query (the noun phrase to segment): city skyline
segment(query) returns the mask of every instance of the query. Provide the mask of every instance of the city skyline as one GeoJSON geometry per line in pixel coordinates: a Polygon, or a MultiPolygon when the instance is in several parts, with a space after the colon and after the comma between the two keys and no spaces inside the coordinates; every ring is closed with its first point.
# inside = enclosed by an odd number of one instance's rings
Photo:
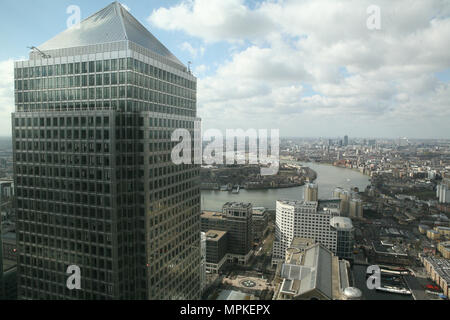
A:
{"type": "MultiPolygon", "coordinates": [[[[378,2],[381,20],[380,30],[370,30],[366,24],[371,1],[348,2],[328,1],[218,1],[157,1],[150,4],[130,0],[125,2],[126,7],[187,66],[192,61],[192,71],[198,78],[198,100],[199,115],[203,120],[204,129],[215,128],[222,130],[229,128],[279,128],[281,136],[307,137],[334,136],[396,138],[405,136],[411,138],[450,138],[446,125],[450,120],[448,104],[450,100],[450,53],[446,50],[450,21],[450,7],[443,1],[416,1],[378,2]],[[215,19],[214,12],[221,12],[221,19],[215,19]]],[[[12,61],[27,57],[27,46],[38,46],[66,28],[66,22],[70,15],[66,10],[71,5],[79,5],[82,20],[112,1],[100,1],[93,3],[82,1],[35,4],[29,1],[19,2],[56,19],[44,19],[40,16],[23,13],[28,26],[36,26],[27,30],[12,18],[19,8],[17,3],[6,3],[0,18],[13,29],[5,37],[9,48],[0,54],[0,105],[0,136],[11,136],[9,116],[14,106],[12,61]]]]}

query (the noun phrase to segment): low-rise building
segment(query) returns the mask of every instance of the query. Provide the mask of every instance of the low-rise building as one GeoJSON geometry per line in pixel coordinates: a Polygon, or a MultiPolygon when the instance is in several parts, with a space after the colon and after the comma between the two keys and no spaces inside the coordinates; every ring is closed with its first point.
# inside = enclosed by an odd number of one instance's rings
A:
{"type": "Polygon", "coordinates": [[[443,294],[449,297],[450,295],[450,260],[446,259],[431,257],[423,257],[422,261],[427,272],[432,280],[443,290],[443,294]]]}
{"type": "Polygon", "coordinates": [[[450,259],[450,241],[443,241],[438,244],[438,250],[442,255],[444,258],[449,259],[450,259]]]}
{"type": "Polygon", "coordinates": [[[437,231],[432,229],[427,231],[427,237],[432,240],[436,240],[440,239],[440,233],[437,231]]]}
{"type": "MultiPolygon", "coordinates": [[[[320,243],[316,243],[307,248],[304,252],[290,252],[285,263],[282,264],[279,275],[281,282],[275,294],[275,299],[280,300],[333,300],[348,299],[348,289],[346,295],[346,289],[350,287],[348,273],[349,263],[334,256],[332,252],[320,243]]],[[[353,299],[362,297],[358,289],[354,290],[360,294],[354,294],[353,299]]]]}

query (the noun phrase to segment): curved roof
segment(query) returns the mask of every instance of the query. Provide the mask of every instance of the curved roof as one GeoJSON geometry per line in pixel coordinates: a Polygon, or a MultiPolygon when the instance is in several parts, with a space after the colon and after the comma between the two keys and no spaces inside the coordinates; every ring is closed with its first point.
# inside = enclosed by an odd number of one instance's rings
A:
{"type": "Polygon", "coordinates": [[[336,216],[330,219],[330,225],[336,229],[345,231],[345,230],[349,231],[353,229],[353,226],[351,218],[339,216],[336,216]]]}
{"type": "Polygon", "coordinates": [[[160,55],[169,59],[178,64],[183,65],[163,44],[159,41],[135,18],[118,2],[116,1],[82,21],[77,27],[73,27],[64,31],[40,46],[39,49],[43,51],[79,47],[113,42],[124,41],[131,41],[160,55]]]}

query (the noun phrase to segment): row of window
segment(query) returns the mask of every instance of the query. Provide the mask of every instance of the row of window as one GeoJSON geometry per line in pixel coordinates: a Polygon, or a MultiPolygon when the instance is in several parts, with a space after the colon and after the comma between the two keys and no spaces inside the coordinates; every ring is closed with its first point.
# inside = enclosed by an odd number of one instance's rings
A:
{"type": "Polygon", "coordinates": [[[196,83],[187,79],[153,66],[132,58],[123,59],[115,59],[84,62],[70,63],[45,66],[15,68],[15,79],[23,79],[43,77],[60,76],[76,74],[81,74],[103,72],[126,70],[131,70],[139,72],[143,74],[194,90],[196,89],[196,83]]]}
{"type": "Polygon", "coordinates": [[[57,102],[81,100],[121,99],[130,98],[138,99],[143,101],[161,104],[175,107],[186,108],[194,110],[196,105],[195,101],[182,98],[134,86],[119,86],[115,87],[100,87],[85,89],[73,89],[42,91],[38,91],[20,92],[16,93],[16,100],[18,104],[26,103],[57,102]]]}
{"type": "Polygon", "coordinates": [[[79,76],[59,77],[52,77],[24,80],[15,80],[15,89],[19,91],[61,89],[100,86],[119,85],[130,84],[157,91],[177,96],[194,100],[196,98],[195,91],[190,90],[179,86],[170,84],[138,73],[129,71],[130,72],[105,73],[79,76]]]}

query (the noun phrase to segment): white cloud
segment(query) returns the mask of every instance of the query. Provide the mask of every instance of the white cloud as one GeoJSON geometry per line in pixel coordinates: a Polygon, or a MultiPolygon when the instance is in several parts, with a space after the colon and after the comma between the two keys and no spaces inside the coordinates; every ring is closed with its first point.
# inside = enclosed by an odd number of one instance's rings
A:
{"type": "Polygon", "coordinates": [[[271,19],[258,11],[248,9],[245,5],[243,0],[204,0],[186,1],[186,0],[173,7],[169,8],[161,8],[154,10],[148,19],[149,22],[158,27],[170,30],[182,30],[192,36],[197,36],[209,41],[213,41],[226,39],[231,41],[240,39],[247,36],[262,36],[268,31],[272,25],[271,19]]]}
{"type": "MultiPolygon", "coordinates": [[[[450,69],[450,53],[448,47],[450,36],[450,3],[442,0],[418,0],[376,1],[381,10],[381,30],[375,31],[366,29],[367,9],[373,0],[344,1],[330,0],[304,0],[264,1],[253,8],[247,7],[243,0],[218,1],[214,0],[183,1],[173,7],[156,9],[148,20],[158,28],[181,31],[207,42],[223,41],[229,43],[229,59],[220,64],[213,75],[200,76],[198,88],[199,110],[207,127],[242,126],[279,126],[283,134],[300,135],[306,131],[310,135],[366,135],[377,132],[381,135],[402,135],[445,136],[450,138],[450,132],[444,129],[450,122],[449,83],[440,82],[434,74],[450,69]],[[430,123],[443,124],[436,125],[433,132],[426,131],[430,123]]],[[[197,49],[186,42],[185,48],[193,57],[197,49]]]]}
{"type": "Polygon", "coordinates": [[[192,58],[202,57],[204,55],[205,49],[203,46],[199,48],[195,48],[188,42],[183,42],[180,47],[183,51],[188,51],[192,58]]]}

